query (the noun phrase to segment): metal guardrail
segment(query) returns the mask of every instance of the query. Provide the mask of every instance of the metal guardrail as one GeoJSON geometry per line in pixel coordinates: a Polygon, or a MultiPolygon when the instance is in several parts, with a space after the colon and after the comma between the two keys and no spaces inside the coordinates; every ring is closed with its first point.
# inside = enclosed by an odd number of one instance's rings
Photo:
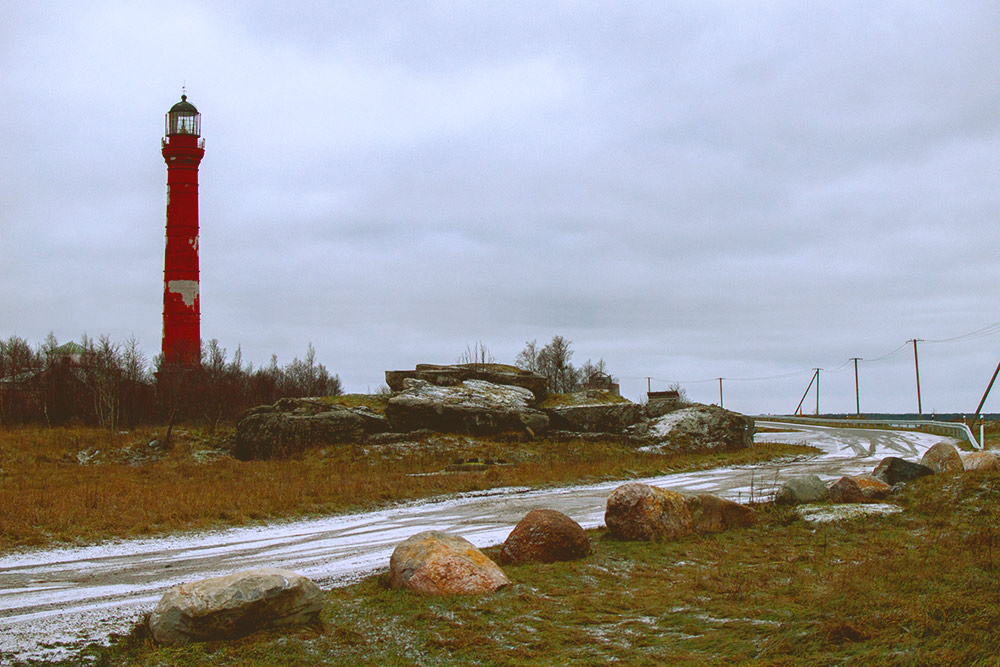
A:
{"type": "Polygon", "coordinates": [[[977,440],[967,425],[961,423],[918,420],[882,420],[860,419],[832,419],[794,416],[760,415],[752,417],[757,422],[775,422],[798,423],[847,428],[869,428],[893,430],[911,430],[948,436],[968,442],[973,449],[982,449],[981,445],[977,440]]]}

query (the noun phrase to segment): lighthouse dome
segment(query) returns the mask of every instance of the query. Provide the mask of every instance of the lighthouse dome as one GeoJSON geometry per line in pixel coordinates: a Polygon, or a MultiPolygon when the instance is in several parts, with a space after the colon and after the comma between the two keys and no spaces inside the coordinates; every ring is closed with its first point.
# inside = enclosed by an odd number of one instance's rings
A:
{"type": "Polygon", "coordinates": [[[195,106],[187,101],[186,94],[182,94],[181,101],[172,106],[166,116],[166,128],[165,132],[167,136],[180,135],[178,134],[200,136],[200,115],[195,106]]]}
{"type": "Polygon", "coordinates": [[[198,112],[195,106],[187,101],[186,94],[182,94],[181,101],[173,105],[170,110],[170,113],[198,114],[198,112]]]}

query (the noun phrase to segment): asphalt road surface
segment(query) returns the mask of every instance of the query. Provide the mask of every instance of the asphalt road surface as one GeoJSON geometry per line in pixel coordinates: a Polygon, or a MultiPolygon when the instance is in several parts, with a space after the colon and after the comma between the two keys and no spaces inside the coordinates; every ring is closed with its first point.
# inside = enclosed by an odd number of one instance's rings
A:
{"type": "MultiPolygon", "coordinates": [[[[144,611],[150,611],[169,586],[255,567],[279,567],[299,572],[326,588],[341,585],[386,568],[394,545],[419,531],[434,529],[457,533],[480,547],[501,543],[524,514],[537,507],[560,510],[587,528],[601,526],[607,496],[621,481],[586,486],[539,490],[508,488],[400,505],[386,510],[214,532],[105,543],[89,547],[40,550],[0,556],[0,663],[16,658],[59,658],[90,642],[104,642],[112,632],[126,632],[144,611]]],[[[827,480],[871,471],[883,457],[894,455],[916,460],[932,445],[949,438],[919,433],[827,428],[786,423],[782,432],[757,433],[757,441],[810,444],[823,450],[825,455],[751,466],[716,469],[641,480],[654,485],[688,492],[708,492],[743,502],[773,495],[776,484],[789,475],[814,473],[827,480]]]]}

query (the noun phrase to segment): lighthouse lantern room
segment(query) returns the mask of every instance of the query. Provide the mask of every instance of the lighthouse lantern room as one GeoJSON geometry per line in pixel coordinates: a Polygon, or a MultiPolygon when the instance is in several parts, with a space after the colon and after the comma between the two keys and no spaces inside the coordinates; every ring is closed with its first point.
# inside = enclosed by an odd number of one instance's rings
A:
{"type": "Polygon", "coordinates": [[[198,168],[204,153],[204,140],[200,138],[201,117],[195,106],[187,101],[187,94],[182,94],[181,101],[172,106],[165,118],[165,135],[161,143],[162,154],[167,166],[166,242],[165,247],[163,307],[162,366],[164,370],[180,370],[200,367],[201,346],[200,337],[198,178],[198,168]]]}

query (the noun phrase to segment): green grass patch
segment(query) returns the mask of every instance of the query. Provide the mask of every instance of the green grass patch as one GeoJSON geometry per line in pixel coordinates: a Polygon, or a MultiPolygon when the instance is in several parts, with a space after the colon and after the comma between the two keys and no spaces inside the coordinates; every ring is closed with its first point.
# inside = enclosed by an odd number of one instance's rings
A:
{"type": "Polygon", "coordinates": [[[506,567],[512,585],[490,596],[439,598],[389,590],[385,574],[329,592],[321,630],[257,634],[240,641],[164,649],[142,639],[92,651],[96,664],[161,665],[602,665],[608,663],[632,665],[881,666],[928,665],[974,667],[995,667],[1000,646],[996,628],[1000,626],[1000,473],[970,473],[960,476],[933,475],[913,482],[895,499],[907,509],[903,514],[820,525],[805,523],[788,508],[762,507],[760,522],[751,528],[660,543],[621,542],[592,530],[593,555],[574,563],[506,567]]]}

